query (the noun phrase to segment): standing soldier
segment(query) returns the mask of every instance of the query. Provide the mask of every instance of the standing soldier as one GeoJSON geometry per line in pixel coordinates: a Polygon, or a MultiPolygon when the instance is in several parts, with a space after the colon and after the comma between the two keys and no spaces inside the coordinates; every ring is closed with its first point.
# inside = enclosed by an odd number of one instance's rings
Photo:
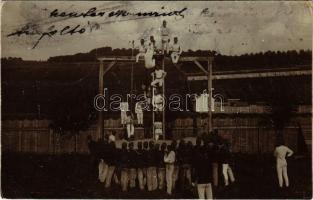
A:
{"type": "Polygon", "coordinates": [[[177,148],[178,144],[177,146],[177,142],[175,139],[172,143],[172,149],[175,153],[174,169],[173,176],[172,189],[175,189],[176,185],[177,180],[178,181],[180,167],[179,169],[179,163],[178,159],[179,157],[179,153],[177,148]]]}
{"type": "Polygon", "coordinates": [[[232,170],[229,164],[230,164],[231,160],[231,154],[229,144],[227,140],[224,140],[224,141],[220,150],[220,155],[219,155],[221,163],[222,163],[222,171],[224,179],[225,186],[228,186],[229,184],[229,178],[231,182],[234,182],[235,180],[232,170]]]}
{"type": "Polygon", "coordinates": [[[143,170],[144,180],[143,178],[144,182],[143,180],[144,187],[146,185],[148,185],[147,174],[148,163],[149,147],[149,143],[146,141],[144,141],[143,146],[144,150],[143,151],[143,161],[144,159],[143,166],[143,170]]]}
{"type": "Polygon", "coordinates": [[[140,190],[144,190],[145,187],[144,182],[144,161],[145,163],[144,156],[144,152],[142,148],[142,142],[140,141],[139,140],[137,144],[138,148],[136,151],[136,157],[137,167],[138,181],[140,190]]]}
{"type": "Polygon", "coordinates": [[[88,135],[87,138],[87,145],[89,150],[90,158],[90,165],[89,165],[91,169],[90,172],[91,170],[91,177],[94,178],[96,177],[97,171],[98,160],[97,155],[97,145],[96,141],[93,140],[91,135],[88,135]]]}
{"type": "Polygon", "coordinates": [[[129,176],[128,178],[129,170],[129,153],[127,149],[127,144],[128,143],[124,142],[122,144],[122,150],[120,152],[120,158],[121,176],[121,183],[122,191],[126,191],[128,190],[128,186],[129,176]]]}
{"type": "Polygon", "coordinates": [[[162,143],[161,148],[157,153],[158,169],[158,186],[159,190],[163,190],[165,181],[165,177],[166,173],[165,168],[164,157],[167,146],[166,142],[162,143]]]}
{"type": "Polygon", "coordinates": [[[221,139],[219,135],[218,136],[218,131],[217,129],[213,129],[215,130],[208,135],[211,135],[211,142],[210,142],[212,153],[212,157],[211,162],[212,160],[213,176],[213,184],[214,186],[218,186],[218,174],[219,158],[219,151],[218,144],[219,144],[221,139]]]}
{"type": "Polygon", "coordinates": [[[167,22],[164,20],[160,29],[161,35],[162,50],[162,54],[164,54],[166,51],[167,55],[169,53],[169,49],[170,35],[170,31],[168,27],[167,26],[167,22]]]}
{"type": "MultiPolygon", "coordinates": [[[[197,145],[195,149],[194,158],[194,163],[193,161],[195,176],[194,181],[197,185],[198,195],[199,195],[199,199],[213,199],[212,186],[211,184],[212,180],[212,163],[210,154],[205,148],[202,148],[197,145]]],[[[209,143],[205,142],[205,146],[209,143]]]]}
{"type": "Polygon", "coordinates": [[[141,39],[140,41],[140,45],[138,49],[139,49],[139,52],[136,56],[136,62],[138,62],[140,57],[144,57],[146,52],[146,48],[144,42],[145,42],[144,39],[141,39]]]}
{"type": "Polygon", "coordinates": [[[279,184],[279,187],[282,188],[283,186],[283,182],[285,182],[286,187],[289,187],[289,181],[287,171],[287,163],[286,156],[289,157],[293,155],[293,151],[291,149],[284,145],[283,139],[281,139],[276,146],[274,153],[274,155],[276,158],[276,167],[279,184]]]}
{"type": "Polygon", "coordinates": [[[117,156],[116,151],[115,142],[110,141],[112,142],[109,143],[108,156],[108,168],[107,177],[105,181],[105,188],[109,188],[111,185],[112,179],[114,172],[114,171],[116,167],[116,160],[117,156]]]}
{"type": "Polygon", "coordinates": [[[136,170],[137,165],[136,158],[136,153],[134,149],[134,144],[133,142],[129,142],[128,147],[129,145],[129,154],[128,152],[129,158],[129,162],[130,160],[129,167],[129,185],[131,189],[136,187],[136,173],[137,175],[136,170]]]}
{"type": "Polygon", "coordinates": [[[134,134],[134,127],[132,114],[129,110],[127,113],[126,123],[127,125],[126,130],[127,128],[127,137],[128,137],[127,139],[133,138],[134,134]]]}
{"type": "Polygon", "coordinates": [[[102,183],[104,183],[107,176],[108,168],[108,151],[108,146],[107,141],[103,140],[105,139],[100,139],[98,142],[98,147],[100,158],[99,167],[99,181],[102,183]]]}
{"type": "Polygon", "coordinates": [[[137,115],[137,121],[138,125],[143,125],[143,107],[142,102],[137,102],[135,105],[135,111],[137,115]]]}
{"type": "Polygon", "coordinates": [[[177,157],[176,155],[177,164],[179,167],[178,180],[179,185],[178,186],[182,191],[184,187],[184,180],[185,176],[183,167],[185,155],[185,141],[182,139],[181,139],[178,146],[177,151],[177,157]]]}
{"type": "Polygon", "coordinates": [[[173,184],[174,181],[173,178],[175,158],[175,153],[173,144],[172,144],[168,146],[167,145],[167,150],[164,155],[164,161],[166,168],[166,176],[167,190],[167,194],[170,195],[172,194],[173,184]]]}
{"type": "Polygon", "coordinates": [[[174,64],[178,63],[179,58],[182,52],[182,49],[178,42],[178,38],[176,37],[174,37],[174,43],[171,48],[172,53],[171,54],[172,61],[174,64]]]}
{"type": "Polygon", "coordinates": [[[150,141],[149,144],[149,149],[147,157],[147,183],[148,191],[153,191],[157,189],[157,179],[156,162],[156,155],[155,146],[153,141],[150,141]]]}
{"type": "Polygon", "coordinates": [[[182,179],[181,181],[182,185],[182,189],[184,190],[188,188],[191,184],[191,166],[192,152],[193,148],[191,140],[190,142],[189,140],[185,147],[183,152],[182,159],[182,179]]]}

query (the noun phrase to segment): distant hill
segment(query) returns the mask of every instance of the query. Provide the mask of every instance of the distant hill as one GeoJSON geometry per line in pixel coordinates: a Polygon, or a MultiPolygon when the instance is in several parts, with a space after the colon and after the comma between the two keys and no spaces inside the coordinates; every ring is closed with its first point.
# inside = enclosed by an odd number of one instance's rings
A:
{"type": "MultiPolygon", "coordinates": [[[[252,54],[247,54],[231,56],[222,55],[210,50],[199,50],[195,51],[189,50],[182,53],[183,56],[201,56],[214,55],[215,58],[214,63],[218,68],[220,70],[248,69],[255,68],[264,67],[268,67],[272,68],[305,65],[311,65],[312,57],[312,50],[305,50],[295,51],[295,50],[283,52],[279,51],[271,51],[263,52],[252,54]]],[[[96,61],[96,58],[100,56],[131,56],[132,50],[130,49],[113,49],[110,47],[104,47],[102,48],[94,49],[87,53],[80,53],[72,55],[50,57],[46,62],[51,63],[56,63],[87,62],[91,62],[96,61]]],[[[1,61],[3,65],[10,64],[25,62],[29,64],[43,63],[46,61],[24,61],[20,58],[2,58],[1,61]]],[[[136,54],[137,50],[133,53],[136,54]]]]}

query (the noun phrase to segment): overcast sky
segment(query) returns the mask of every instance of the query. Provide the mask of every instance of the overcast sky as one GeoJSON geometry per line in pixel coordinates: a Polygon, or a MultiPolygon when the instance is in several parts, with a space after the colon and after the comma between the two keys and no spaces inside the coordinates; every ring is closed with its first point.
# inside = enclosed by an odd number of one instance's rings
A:
{"type": "Polygon", "coordinates": [[[201,49],[214,50],[227,55],[235,55],[272,50],[277,51],[307,49],[311,49],[312,43],[312,20],[308,2],[186,2],[109,2],[51,1],[47,2],[31,1],[22,2],[10,1],[3,4],[2,11],[2,36],[1,40],[2,48],[2,57],[21,57],[26,60],[45,60],[51,56],[68,55],[83,52],[88,52],[93,49],[106,46],[110,46],[114,48],[130,48],[129,41],[133,40],[137,43],[138,39],[147,35],[154,35],[158,41],[159,30],[162,20],[166,19],[173,36],[178,36],[184,50],[190,49],[194,50],[201,49]],[[54,10],[84,12],[94,6],[99,10],[111,11],[116,9],[120,5],[119,9],[124,9],[130,12],[141,11],[161,11],[163,5],[165,11],[180,10],[186,6],[185,18],[177,17],[153,18],[132,20],[128,18],[110,18],[106,17],[90,18],[49,18],[49,14],[54,10]],[[16,31],[27,23],[38,24],[38,31],[46,31],[52,24],[59,30],[66,26],[75,26],[79,24],[88,30],[83,34],[76,34],[72,36],[63,36],[57,35],[50,38],[46,36],[42,39],[36,48],[31,49],[41,35],[26,35],[9,37],[5,36],[16,31]],[[100,29],[90,32],[88,28],[88,23],[100,23],[100,29]],[[209,8],[205,15],[201,15],[201,11],[205,8],[209,8]]]}

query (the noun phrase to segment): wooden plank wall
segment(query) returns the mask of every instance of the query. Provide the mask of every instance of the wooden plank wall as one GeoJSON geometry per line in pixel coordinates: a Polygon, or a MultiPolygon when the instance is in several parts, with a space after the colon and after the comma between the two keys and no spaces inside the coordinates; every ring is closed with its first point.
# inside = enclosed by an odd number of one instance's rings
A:
{"type": "MultiPolygon", "coordinates": [[[[2,122],[2,128],[1,139],[2,151],[45,153],[53,154],[56,153],[71,153],[76,151],[79,153],[87,153],[88,149],[86,143],[86,139],[88,135],[92,135],[93,139],[97,140],[99,137],[97,127],[93,126],[87,130],[80,133],[77,137],[61,136],[49,129],[49,120],[6,120],[2,122]]],[[[219,134],[224,136],[230,140],[234,152],[251,153],[267,153],[273,150],[275,143],[275,134],[273,129],[259,126],[259,119],[255,117],[230,117],[215,117],[213,121],[213,126],[219,130],[219,134]]],[[[312,129],[311,116],[303,117],[296,117],[293,121],[284,131],[286,144],[296,151],[298,128],[297,123],[301,124],[302,128],[307,144],[311,145],[312,135],[312,129]]],[[[194,136],[193,121],[190,117],[185,119],[176,119],[173,123],[172,135],[176,139],[183,137],[189,137],[194,136]]],[[[110,119],[105,121],[105,132],[113,130],[117,132],[117,138],[120,138],[124,131],[124,129],[120,127],[119,120],[110,119]]],[[[206,121],[206,119],[197,118],[198,135],[203,132],[206,121]]],[[[143,135],[143,129],[137,129],[137,138],[141,139],[143,135]]]]}

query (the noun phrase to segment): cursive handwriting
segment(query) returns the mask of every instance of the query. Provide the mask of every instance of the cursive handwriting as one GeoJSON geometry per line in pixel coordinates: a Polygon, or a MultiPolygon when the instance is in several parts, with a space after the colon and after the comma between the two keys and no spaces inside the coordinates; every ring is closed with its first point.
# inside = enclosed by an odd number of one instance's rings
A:
{"type": "MultiPolygon", "coordinates": [[[[156,17],[175,16],[179,16],[184,18],[184,13],[187,9],[187,7],[185,7],[180,10],[176,10],[168,12],[159,11],[141,12],[130,12],[126,10],[117,10],[109,12],[107,14],[108,17],[124,17],[128,16],[149,17],[156,17]]],[[[84,17],[82,18],[91,17],[104,17],[106,13],[107,12],[103,11],[97,11],[97,7],[93,7],[91,8],[85,12],[65,12],[61,12],[57,9],[55,9],[50,13],[50,17],[66,17],[73,18],[84,17]]],[[[164,7],[160,8],[164,10],[164,7]]]]}
{"type": "Polygon", "coordinates": [[[62,36],[66,35],[81,34],[85,33],[86,29],[82,27],[80,26],[82,25],[76,25],[75,27],[67,26],[63,27],[62,29],[58,29],[53,25],[48,28],[47,31],[41,32],[36,31],[38,30],[33,30],[31,26],[27,25],[21,28],[21,29],[7,35],[7,37],[16,36],[21,37],[19,36],[26,35],[40,35],[40,36],[32,48],[32,49],[36,48],[40,41],[45,37],[52,37],[56,35],[60,35],[62,36]]]}
{"type": "Polygon", "coordinates": [[[71,18],[80,17],[86,18],[84,17],[103,17],[105,14],[105,12],[97,12],[97,8],[96,7],[92,7],[94,8],[90,8],[87,12],[76,13],[78,12],[67,12],[69,13],[63,12],[59,12],[58,9],[53,10],[50,14],[50,17],[67,17],[71,18]]]}
{"type": "MultiPolygon", "coordinates": [[[[168,12],[164,11],[160,11],[142,12],[143,11],[135,12],[130,12],[126,10],[118,9],[114,11],[99,11],[96,7],[92,7],[85,12],[61,12],[57,9],[55,9],[50,13],[49,17],[52,18],[61,17],[72,18],[76,18],[83,17],[81,18],[92,17],[103,17],[107,15],[107,17],[112,18],[131,16],[129,20],[133,20],[148,17],[160,17],[171,16],[180,17],[184,18],[184,14],[187,9],[187,6],[179,10],[170,11],[168,12]]],[[[7,35],[7,37],[11,37],[15,36],[19,37],[23,35],[39,35],[39,37],[32,48],[32,49],[36,48],[42,39],[48,37],[53,37],[57,35],[63,36],[65,35],[84,34],[89,26],[90,32],[100,29],[100,24],[96,23],[91,23],[88,21],[87,27],[83,27],[79,24],[75,26],[65,26],[60,28],[55,26],[56,25],[51,25],[47,30],[43,31],[39,31],[39,25],[35,24],[29,24],[25,25],[19,29],[7,35]]],[[[163,10],[166,8],[162,7],[160,8],[163,10]]]]}

